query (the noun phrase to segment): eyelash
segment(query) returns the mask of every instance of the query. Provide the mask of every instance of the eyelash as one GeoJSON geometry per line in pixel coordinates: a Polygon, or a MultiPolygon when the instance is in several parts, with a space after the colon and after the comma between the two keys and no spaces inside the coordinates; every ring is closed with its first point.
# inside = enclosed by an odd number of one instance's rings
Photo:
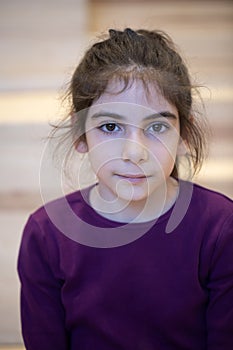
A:
{"type": "Polygon", "coordinates": [[[170,125],[166,123],[161,122],[157,122],[155,123],[154,123],[151,125],[150,126],[147,130],[149,130],[149,129],[154,127],[155,126],[160,126],[158,127],[163,128],[162,132],[160,129],[159,131],[157,130],[158,131],[153,130],[153,133],[160,134],[164,133],[166,131],[170,128],[170,125]]]}
{"type": "Polygon", "coordinates": [[[120,126],[113,122],[114,123],[107,123],[103,124],[97,128],[100,129],[104,134],[108,135],[111,135],[116,133],[120,130],[121,130],[120,126]],[[104,130],[104,128],[107,128],[105,127],[110,125],[113,125],[114,127],[118,127],[119,130],[115,131],[117,130],[109,131],[111,130],[104,130]]]}
{"type": "MultiPolygon", "coordinates": [[[[150,134],[161,134],[170,129],[170,125],[166,123],[161,122],[157,122],[152,124],[145,130],[145,134],[149,133],[150,134]],[[163,129],[162,131],[160,130],[154,131],[156,130],[149,131],[149,129],[154,127],[155,126],[159,126],[161,130],[162,127],[163,129]]],[[[97,128],[100,130],[105,134],[108,135],[112,135],[119,132],[120,131],[122,131],[122,127],[120,127],[117,123],[111,122],[113,123],[107,123],[103,124],[97,128]],[[110,131],[111,130],[106,130],[106,127],[111,125],[114,126],[114,130],[110,131]],[[116,126],[118,129],[119,130],[115,130],[116,126]]]]}

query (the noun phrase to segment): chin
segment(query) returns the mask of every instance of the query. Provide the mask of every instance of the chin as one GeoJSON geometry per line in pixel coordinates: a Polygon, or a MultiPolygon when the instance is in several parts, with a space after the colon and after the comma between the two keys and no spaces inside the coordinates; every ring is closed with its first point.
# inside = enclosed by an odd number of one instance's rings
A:
{"type": "Polygon", "coordinates": [[[122,189],[116,194],[118,194],[118,198],[123,200],[125,201],[132,202],[136,202],[145,201],[148,197],[148,192],[146,191],[142,191],[137,189],[127,190],[122,189]]]}

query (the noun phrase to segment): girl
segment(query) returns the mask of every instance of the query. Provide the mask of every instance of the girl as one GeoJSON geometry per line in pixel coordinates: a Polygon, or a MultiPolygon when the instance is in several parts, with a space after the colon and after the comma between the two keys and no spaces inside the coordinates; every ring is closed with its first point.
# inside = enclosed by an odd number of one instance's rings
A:
{"type": "Polygon", "coordinates": [[[30,216],[23,234],[18,263],[18,269],[21,282],[21,311],[23,336],[27,350],[88,350],[153,350],[181,349],[198,350],[229,350],[233,348],[233,258],[232,201],[220,194],[179,178],[179,159],[186,157],[195,172],[200,167],[204,152],[204,129],[193,113],[193,90],[187,69],[173,43],[166,34],[158,31],[132,30],[128,28],[123,31],[109,30],[109,36],[95,44],[88,50],[74,73],[70,86],[72,109],[65,127],[65,140],[70,137],[72,149],[82,154],[87,154],[97,179],[95,184],[47,204],[30,216]]]}

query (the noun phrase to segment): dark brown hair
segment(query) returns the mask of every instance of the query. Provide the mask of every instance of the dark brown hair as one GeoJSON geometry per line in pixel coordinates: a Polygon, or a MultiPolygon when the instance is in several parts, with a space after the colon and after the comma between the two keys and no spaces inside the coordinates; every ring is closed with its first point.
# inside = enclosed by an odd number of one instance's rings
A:
{"type": "MultiPolygon", "coordinates": [[[[133,31],[132,29],[127,28],[123,31],[110,29],[108,35],[97,42],[86,52],[80,63],[77,67],[72,77],[67,97],[69,97],[71,102],[71,110],[69,114],[68,119],[70,118],[70,133],[73,139],[77,139],[77,135],[83,135],[77,140],[85,139],[85,113],[77,113],[91,106],[93,101],[99,97],[106,89],[109,82],[116,77],[124,82],[124,90],[136,79],[140,79],[147,90],[148,81],[158,87],[160,92],[168,102],[174,105],[178,111],[180,123],[180,131],[182,139],[187,143],[189,153],[188,156],[191,161],[194,172],[199,168],[203,160],[205,145],[205,134],[203,125],[198,122],[193,110],[193,93],[195,88],[192,84],[187,68],[179,53],[170,37],[164,32],[155,30],[151,31],[142,29],[133,31]]],[[[177,177],[177,170],[174,168],[172,175],[177,177]]]]}

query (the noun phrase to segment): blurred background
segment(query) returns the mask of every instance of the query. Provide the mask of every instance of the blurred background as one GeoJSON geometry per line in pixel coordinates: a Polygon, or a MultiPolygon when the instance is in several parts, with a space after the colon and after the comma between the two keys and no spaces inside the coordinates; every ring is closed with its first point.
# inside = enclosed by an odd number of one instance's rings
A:
{"type": "Polygon", "coordinates": [[[48,123],[63,115],[65,110],[61,103],[61,96],[82,53],[94,42],[96,35],[112,27],[121,29],[125,27],[137,28],[142,27],[150,29],[157,28],[167,31],[180,48],[196,81],[209,88],[202,89],[202,94],[206,107],[206,113],[213,131],[209,158],[204,165],[203,169],[195,180],[199,183],[221,192],[232,198],[233,194],[232,178],[233,174],[233,143],[232,139],[233,117],[233,5],[233,1],[195,0],[178,1],[174,0],[63,0],[0,0],[0,151],[1,161],[0,184],[0,218],[1,222],[0,249],[0,348],[21,349],[22,340],[20,332],[19,309],[19,284],[16,272],[17,255],[23,227],[29,214],[42,203],[40,194],[39,177],[40,161],[44,145],[44,138],[49,131],[48,123]]]}

